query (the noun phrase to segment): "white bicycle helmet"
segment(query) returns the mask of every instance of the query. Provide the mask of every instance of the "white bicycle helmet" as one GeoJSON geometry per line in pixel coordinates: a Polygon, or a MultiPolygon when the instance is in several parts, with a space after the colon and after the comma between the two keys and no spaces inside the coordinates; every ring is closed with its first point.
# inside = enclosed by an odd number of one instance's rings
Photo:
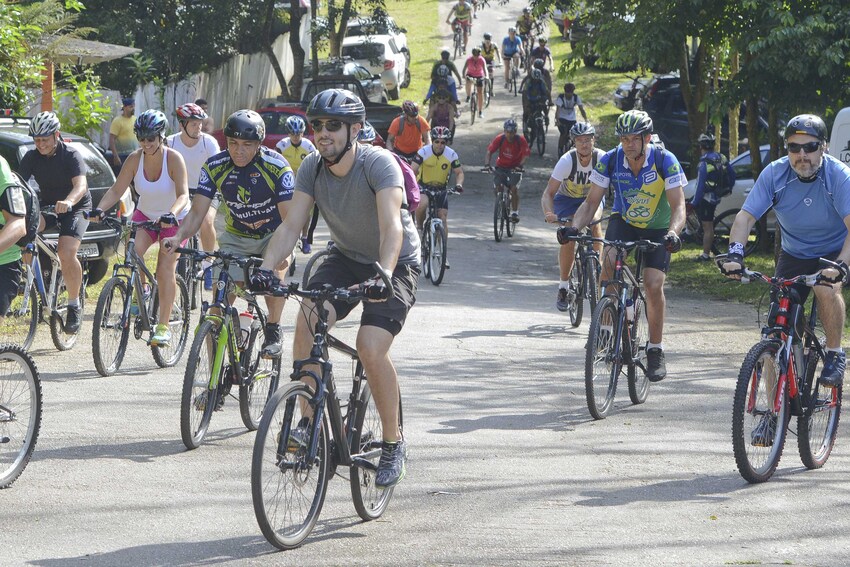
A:
{"type": "Polygon", "coordinates": [[[31,121],[29,127],[29,135],[32,137],[45,137],[53,135],[54,133],[58,131],[61,125],[59,120],[55,113],[48,111],[38,113],[31,121]]]}

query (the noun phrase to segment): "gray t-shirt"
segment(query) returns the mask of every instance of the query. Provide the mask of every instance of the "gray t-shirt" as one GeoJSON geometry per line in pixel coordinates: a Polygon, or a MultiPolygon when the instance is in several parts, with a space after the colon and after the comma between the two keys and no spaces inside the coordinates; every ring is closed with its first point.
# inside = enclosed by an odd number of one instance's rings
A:
{"type": "MultiPolygon", "coordinates": [[[[332,174],[323,163],[319,169],[318,163],[321,159],[317,151],[309,155],[302,162],[294,189],[312,196],[329,228],[335,246],[346,256],[357,262],[369,264],[380,259],[380,238],[375,191],[404,186],[401,170],[390,152],[378,147],[357,145],[354,164],[346,176],[338,177],[332,174]]],[[[410,213],[402,208],[400,214],[403,231],[403,240],[397,264],[418,264],[420,260],[420,239],[410,213]]]]}

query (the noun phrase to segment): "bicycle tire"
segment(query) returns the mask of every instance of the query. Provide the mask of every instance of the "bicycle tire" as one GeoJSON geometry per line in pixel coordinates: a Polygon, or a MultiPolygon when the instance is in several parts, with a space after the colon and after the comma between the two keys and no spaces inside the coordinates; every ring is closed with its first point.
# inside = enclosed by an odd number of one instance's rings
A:
{"type": "MultiPolygon", "coordinates": [[[[376,470],[380,459],[383,435],[382,424],[367,381],[362,369],[362,364],[358,362],[356,371],[361,378],[361,388],[356,412],[353,416],[353,424],[351,440],[351,450],[362,459],[369,462],[371,466],[353,464],[350,469],[350,484],[354,506],[359,516],[365,521],[375,520],[385,512],[393,493],[394,487],[382,488],[375,486],[376,470]]],[[[402,401],[399,395],[399,425],[402,430],[402,401]]]]}
{"type": "MultiPolygon", "coordinates": [[[[79,335],[79,330],[73,334],[66,333],[64,329],[66,317],[67,309],[68,294],[61,270],[57,270],[56,276],[59,280],[55,299],[56,305],[55,311],[51,313],[50,322],[51,338],[56,348],[60,351],[65,351],[71,349],[75,344],[79,335]]],[[[84,313],[85,297],[85,288],[83,282],[79,298],[81,313],[81,322],[80,329],[82,329],[82,321],[84,313]]]]}
{"type": "Polygon", "coordinates": [[[279,381],[281,364],[280,357],[266,359],[261,356],[263,334],[261,329],[265,328],[265,323],[257,320],[252,325],[253,329],[249,338],[249,343],[242,356],[245,366],[245,375],[249,377],[248,382],[239,385],[239,395],[240,413],[243,423],[249,431],[255,431],[258,427],[262,417],[265,405],[277,389],[279,381]]]}
{"type": "Polygon", "coordinates": [[[546,142],[546,135],[542,125],[539,122],[535,122],[535,128],[537,131],[537,136],[536,140],[537,148],[539,156],[543,156],[545,152],[546,142]]]}
{"type": "Polygon", "coordinates": [[[432,239],[429,261],[431,264],[430,273],[431,271],[430,280],[435,286],[440,285],[445,274],[446,266],[447,236],[442,224],[434,227],[431,237],[432,239]]]}
{"type": "Polygon", "coordinates": [[[494,211],[494,234],[496,242],[500,242],[503,237],[505,225],[505,216],[503,212],[503,201],[501,192],[497,191],[496,195],[494,211]]]}
{"type": "MultiPolygon", "coordinates": [[[[151,345],[152,355],[157,365],[162,368],[174,366],[180,359],[185,350],[188,339],[190,320],[190,308],[188,292],[184,280],[176,274],[176,291],[168,326],[172,333],[172,341],[168,347],[151,345]],[[176,337],[177,343],[173,342],[176,337]]],[[[152,314],[153,318],[158,318],[158,297],[154,296],[152,314]]]]}
{"type": "Polygon", "coordinates": [[[100,375],[106,377],[115,374],[119,369],[125,356],[129,333],[129,324],[124,324],[123,317],[124,304],[128,296],[127,285],[124,279],[119,277],[112,277],[103,287],[98,300],[93,321],[92,350],[95,367],[100,375]]]}
{"type": "Polygon", "coordinates": [[[617,356],[615,343],[616,327],[619,323],[619,315],[616,302],[613,297],[607,296],[601,299],[593,313],[586,351],[585,376],[585,389],[588,408],[594,419],[604,419],[610,412],[613,405],[621,363],[617,356]]]}
{"type": "Polygon", "coordinates": [[[601,267],[598,258],[594,256],[587,257],[587,266],[585,270],[585,279],[584,288],[585,294],[589,301],[590,310],[591,314],[595,309],[600,297],[599,283],[599,277],[601,273],[601,267]]]}
{"type": "Polygon", "coordinates": [[[423,228],[420,234],[422,266],[422,273],[425,278],[430,280],[431,276],[430,251],[430,239],[428,227],[430,222],[430,218],[426,218],[423,224],[423,228]]]}
{"type": "Polygon", "coordinates": [[[489,109],[490,104],[493,94],[493,80],[491,76],[486,82],[485,85],[484,107],[489,109]]]}
{"type": "Polygon", "coordinates": [[[473,87],[470,98],[470,125],[474,125],[475,120],[477,113],[477,93],[475,88],[473,87]]]}
{"type": "Polygon", "coordinates": [[[212,377],[212,364],[219,332],[217,324],[209,319],[201,323],[195,335],[189,354],[184,377],[181,400],[181,435],[184,445],[191,450],[200,446],[208,430],[212,415],[217,403],[223,376],[223,364],[217,377],[212,377]],[[215,386],[211,387],[214,381],[215,386]]]}
{"type": "MultiPolygon", "coordinates": [[[[712,250],[716,255],[728,252],[729,238],[734,220],[740,209],[730,209],[717,216],[714,221],[714,238],[712,244],[712,250]]],[[[757,221],[750,230],[747,241],[745,245],[745,255],[749,255],[758,251],[760,247],[763,236],[761,229],[757,221]]]]}
{"type": "Polygon", "coordinates": [[[777,359],[779,348],[778,342],[766,340],[758,342],[750,349],[743,362],[738,376],[733,404],[732,427],[733,450],[737,467],[742,477],[750,483],[759,483],[767,481],[775,471],[780,461],[784,447],[790,413],[787,385],[783,387],[779,405],[779,414],[774,414],[773,408],[780,371],[777,359]],[[775,415],[776,425],[772,443],[765,445],[754,445],[756,429],[762,418],[775,415]],[[771,386],[766,384],[771,373],[774,377],[775,384],[771,386]]]}
{"type": "Polygon", "coordinates": [[[578,327],[582,321],[583,315],[583,290],[582,283],[583,279],[581,262],[576,259],[573,264],[569,277],[569,283],[570,289],[574,292],[571,300],[569,301],[567,310],[569,315],[572,327],[578,327]]]}
{"type": "Polygon", "coordinates": [[[327,421],[323,412],[318,430],[317,453],[314,462],[306,462],[306,445],[310,444],[309,436],[299,443],[292,435],[302,417],[307,418],[306,431],[311,431],[315,417],[302,416],[303,408],[310,407],[309,401],[313,398],[312,389],[304,383],[293,382],[277,391],[269,401],[257,431],[252,456],[251,480],[253,506],[258,523],[264,536],[276,549],[287,550],[297,547],[307,538],[317,522],[324,502],[331,473],[330,465],[331,455],[327,421]],[[287,439],[286,447],[281,447],[280,439],[285,432],[287,439]]]}
{"type": "Polygon", "coordinates": [[[646,347],[648,340],[649,325],[644,300],[639,297],[634,302],[634,320],[629,324],[627,376],[629,396],[633,404],[638,405],[644,403],[648,396],[650,382],[645,372],[646,364],[646,347]]]}
{"type": "Polygon", "coordinates": [[[802,414],[798,416],[798,447],[802,462],[809,469],[821,468],[829,458],[837,436],[841,408],[842,388],[826,388],[820,385],[819,378],[824,362],[816,348],[810,348],[807,358],[804,390],[801,393],[804,405],[802,414]]]}
{"type": "Polygon", "coordinates": [[[27,272],[30,268],[27,264],[23,264],[21,280],[18,293],[12,300],[9,310],[0,324],[0,334],[5,342],[16,344],[27,350],[32,346],[37,330],[37,326],[41,316],[41,304],[39,295],[34,284],[27,286],[27,272]]]}
{"type": "Polygon", "coordinates": [[[324,249],[313,254],[309,259],[305,267],[302,279],[302,289],[307,289],[307,287],[309,280],[318,268],[327,258],[330,250],[324,249]]]}
{"type": "Polygon", "coordinates": [[[18,479],[30,461],[39,436],[42,414],[42,391],[38,370],[33,360],[20,345],[6,344],[0,347],[0,417],[0,436],[4,441],[0,446],[0,489],[9,487],[18,479]]]}
{"type": "MultiPolygon", "coordinates": [[[[512,237],[516,230],[515,223],[511,219],[510,211],[511,209],[511,198],[509,189],[506,189],[504,193],[503,210],[505,227],[505,231],[508,237],[512,237]]],[[[516,191],[520,191],[518,187],[516,191]]]]}

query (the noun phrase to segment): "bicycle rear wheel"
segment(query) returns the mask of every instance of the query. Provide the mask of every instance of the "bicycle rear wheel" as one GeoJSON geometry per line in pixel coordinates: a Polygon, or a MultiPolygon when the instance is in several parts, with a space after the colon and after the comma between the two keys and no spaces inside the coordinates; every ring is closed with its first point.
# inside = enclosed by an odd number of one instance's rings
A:
{"type": "Polygon", "coordinates": [[[272,359],[265,359],[260,356],[261,351],[263,334],[261,329],[265,326],[257,319],[252,325],[252,330],[248,346],[243,354],[243,362],[246,366],[245,375],[249,377],[249,381],[239,386],[239,394],[240,412],[243,423],[250,432],[256,430],[261,420],[266,403],[276,391],[279,380],[281,363],[279,357],[272,359]]]}
{"type": "MultiPolygon", "coordinates": [[[[728,251],[729,239],[731,228],[739,209],[730,209],[717,216],[714,221],[714,237],[712,245],[712,251],[716,254],[726,253],[728,251]]],[[[745,246],[745,255],[752,254],[758,250],[763,236],[759,223],[757,221],[750,230],[745,246]]]]}
{"type": "Polygon", "coordinates": [[[446,265],[447,236],[444,229],[443,224],[435,225],[429,233],[430,243],[430,254],[428,260],[430,267],[430,280],[435,285],[439,285],[442,281],[445,273],[446,265]]]}
{"type": "MultiPolygon", "coordinates": [[[[157,365],[163,368],[174,366],[182,356],[187,343],[190,320],[190,305],[188,293],[184,280],[177,274],[176,279],[176,291],[167,325],[173,336],[169,346],[151,346],[152,354],[157,365]]],[[[158,318],[158,297],[154,296],[152,316],[158,318]]]]}
{"type": "Polygon", "coordinates": [[[20,345],[7,344],[0,347],[0,437],[3,441],[0,445],[0,489],[9,487],[23,472],[31,457],[39,435],[42,410],[41,386],[37,369],[32,359],[20,345]]]}
{"type": "Polygon", "coordinates": [[[93,321],[92,349],[95,367],[100,375],[105,377],[115,374],[119,369],[126,351],[129,334],[129,325],[123,321],[123,312],[125,299],[128,295],[126,283],[124,279],[116,277],[110,279],[104,286],[99,297],[93,321]]]}
{"type": "MultiPolygon", "coordinates": [[[[381,420],[360,363],[357,364],[357,371],[361,377],[361,389],[352,432],[351,450],[355,453],[355,461],[350,470],[350,483],[353,502],[358,515],[365,521],[377,519],[385,512],[393,493],[393,488],[380,488],[375,485],[375,479],[382,448],[383,433],[381,420]]],[[[401,399],[399,397],[399,425],[402,425],[401,399]]]]}
{"type": "Polygon", "coordinates": [[[633,404],[641,404],[646,401],[650,384],[646,374],[646,347],[648,340],[648,320],[644,301],[639,296],[634,303],[634,319],[629,325],[629,353],[627,368],[627,374],[629,395],[633,404]]]}
{"type": "Polygon", "coordinates": [[[219,330],[213,321],[207,320],[200,324],[191,347],[184,376],[181,401],[181,436],[185,446],[189,449],[195,449],[200,446],[208,430],[212,414],[216,407],[223,377],[223,366],[219,369],[218,376],[213,376],[212,371],[219,330]]]}
{"type": "MultiPolygon", "coordinates": [[[[68,301],[68,292],[61,271],[57,270],[56,276],[59,280],[55,301],[56,301],[56,307],[55,312],[51,313],[50,322],[51,336],[54,344],[58,350],[63,351],[69,350],[73,347],[77,340],[79,332],[72,334],[65,332],[65,323],[67,319],[68,301]]],[[[79,297],[79,301],[81,313],[81,320],[84,314],[85,292],[85,288],[83,283],[79,297]]],[[[80,329],[82,329],[82,319],[81,323],[80,329]]]]}
{"type": "Polygon", "coordinates": [[[569,284],[572,295],[568,298],[569,300],[567,309],[570,319],[572,327],[578,327],[582,321],[584,302],[582,284],[583,278],[581,262],[576,257],[569,278],[569,284]]]}
{"type": "MultiPolygon", "coordinates": [[[[516,230],[515,223],[511,219],[511,201],[510,190],[506,188],[503,195],[503,207],[502,207],[504,218],[505,230],[508,237],[512,237],[516,230]]],[[[520,191],[518,187],[516,191],[520,191]]]]}
{"type": "Polygon", "coordinates": [[[497,192],[496,197],[494,211],[494,234],[496,242],[500,242],[503,236],[505,227],[505,214],[503,211],[503,200],[501,192],[497,192]]]}
{"type": "Polygon", "coordinates": [[[607,296],[602,298],[593,313],[586,351],[585,388],[588,408],[594,419],[604,419],[610,411],[613,404],[621,363],[616,342],[616,328],[619,318],[616,300],[607,296]]]}
{"type": "Polygon", "coordinates": [[[323,506],[330,474],[330,450],[327,421],[323,417],[318,429],[318,439],[312,439],[315,415],[304,415],[313,397],[312,389],[304,383],[294,382],[280,389],[269,401],[256,435],[252,458],[251,482],[254,511],[263,535],[275,547],[285,550],[299,546],[313,529],[323,506]],[[314,460],[309,458],[309,445],[316,443],[317,451],[314,460]]]}
{"type": "Polygon", "coordinates": [[[771,341],[761,341],[751,348],[741,367],[737,382],[733,406],[732,425],[733,449],[738,470],[744,479],[751,483],[767,482],[777,468],[783,451],[790,413],[787,386],[782,386],[782,391],[778,393],[780,370],[778,356],[779,343],[771,341]],[[779,410],[775,411],[775,403],[779,398],[779,410]]]}
{"type": "Polygon", "coordinates": [[[546,142],[546,137],[542,121],[535,121],[535,129],[537,130],[536,143],[539,156],[543,156],[545,152],[546,142]]]}
{"type": "Polygon", "coordinates": [[[475,88],[471,89],[470,104],[470,125],[474,125],[477,113],[477,92],[475,88]]]}
{"type": "Polygon", "coordinates": [[[23,272],[17,295],[12,299],[9,311],[0,322],[0,336],[6,342],[17,344],[25,350],[29,349],[33,342],[41,315],[40,311],[41,307],[39,296],[34,284],[27,287],[27,271],[31,269],[27,264],[23,264],[23,272]]]}
{"type": "Polygon", "coordinates": [[[309,282],[309,280],[316,271],[324,262],[327,258],[329,254],[329,249],[323,249],[313,254],[310,258],[305,266],[304,273],[302,277],[302,289],[306,289],[309,282]]]}
{"type": "Polygon", "coordinates": [[[803,464],[810,469],[821,468],[826,462],[830,455],[837,435],[841,406],[842,388],[826,388],[820,385],[819,377],[823,367],[823,360],[816,349],[810,348],[807,359],[805,389],[802,395],[804,406],[802,415],[798,416],[798,447],[803,464]]]}

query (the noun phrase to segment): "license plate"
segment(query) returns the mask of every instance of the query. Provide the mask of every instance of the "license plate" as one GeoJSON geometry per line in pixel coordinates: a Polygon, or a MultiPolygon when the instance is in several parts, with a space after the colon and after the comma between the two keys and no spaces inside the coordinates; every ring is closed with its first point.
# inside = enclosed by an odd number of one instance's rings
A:
{"type": "Polygon", "coordinates": [[[77,255],[84,258],[95,257],[99,256],[99,249],[97,244],[84,244],[86,243],[80,245],[77,255]]]}

